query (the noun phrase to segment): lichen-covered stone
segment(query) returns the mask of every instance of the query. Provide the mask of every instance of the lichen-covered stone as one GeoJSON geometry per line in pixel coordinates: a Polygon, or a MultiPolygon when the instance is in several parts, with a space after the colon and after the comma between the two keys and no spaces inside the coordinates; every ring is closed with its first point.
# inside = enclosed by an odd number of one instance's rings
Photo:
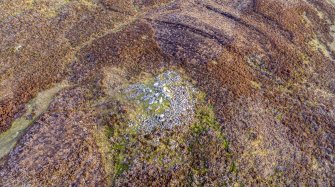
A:
{"type": "Polygon", "coordinates": [[[147,131],[151,131],[155,129],[172,129],[177,126],[190,124],[194,117],[194,95],[196,94],[196,90],[185,80],[184,81],[180,74],[174,71],[167,71],[155,77],[153,80],[146,80],[147,83],[138,83],[130,85],[123,94],[125,94],[128,99],[136,103],[136,107],[140,107],[142,112],[137,111],[135,121],[131,122],[135,126],[141,130],[147,131]]]}

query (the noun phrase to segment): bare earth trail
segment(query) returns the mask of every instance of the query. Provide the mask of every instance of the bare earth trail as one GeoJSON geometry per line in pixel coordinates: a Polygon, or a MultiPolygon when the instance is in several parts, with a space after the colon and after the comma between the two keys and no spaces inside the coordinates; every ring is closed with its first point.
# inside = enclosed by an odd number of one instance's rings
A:
{"type": "Polygon", "coordinates": [[[129,0],[2,0],[0,7],[0,186],[219,186],[296,185],[319,186],[334,186],[335,168],[335,1],[329,0],[129,0]]]}

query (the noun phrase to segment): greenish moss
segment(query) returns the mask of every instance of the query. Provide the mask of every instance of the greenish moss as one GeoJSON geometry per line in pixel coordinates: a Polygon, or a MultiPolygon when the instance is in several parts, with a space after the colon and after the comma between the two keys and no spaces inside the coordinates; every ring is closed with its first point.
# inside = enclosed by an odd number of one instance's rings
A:
{"type": "Polygon", "coordinates": [[[230,167],[229,172],[234,173],[238,172],[237,171],[237,167],[235,162],[233,162],[230,167]]]}
{"type": "Polygon", "coordinates": [[[117,143],[112,146],[112,149],[120,153],[125,151],[126,148],[125,145],[126,147],[125,142],[122,143],[117,143]]]}
{"type": "Polygon", "coordinates": [[[281,122],[283,118],[283,114],[281,113],[280,113],[277,115],[276,116],[277,121],[281,122]]]}
{"type": "Polygon", "coordinates": [[[118,162],[115,167],[115,170],[116,176],[119,176],[124,172],[129,169],[129,165],[125,163],[119,162],[118,162]]]}
{"type": "Polygon", "coordinates": [[[113,135],[113,129],[111,127],[107,126],[106,126],[105,130],[105,134],[107,138],[111,138],[113,135]]]}
{"type": "MultiPolygon", "coordinates": [[[[127,109],[127,113],[115,113],[115,111],[101,112],[103,115],[108,116],[113,113],[112,119],[106,117],[106,127],[104,137],[109,140],[110,148],[106,151],[110,155],[110,159],[107,164],[110,169],[110,176],[112,184],[128,170],[134,169],[133,163],[134,159],[138,162],[156,166],[168,171],[179,166],[185,166],[185,175],[189,175],[195,179],[200,176],[206,176],[211,169],[208,163],[211,162],[210,154],[216,154],[217,150],[221,156],[225,156],[226,151],[228,154],[229,144],[225,138],[220,124],[216,118],[213,107],[206,103],[206,96],[203,92],[197,91],[192,96],[195,102],[195,111],[192,122],[171,130],[157,129],[159,130],[150,133],[142,131],[140,127],[141,123],[141,119],[137,119],[140,113],[142,117],[150,116],[152,111],[146,110],[149,106],[148,101],[142,100],[143,94],[131,100],[125,96],[121,96],[113,98],[122,106],[127,109]],[[211,148],[215,149],[215,153],[211,152],[211,148]]],[[[163,102],[150,105],[150,107],[156,108],[161,107],[155,113],[164,112],[164,107],[169,107],[169,100],[163,100],[163,102]]],[[[151,76],[140,82],[151,87],[154,82],[153,77],[151,76]]]]}
{"type": "MultiPolygon", "coordinates": [[[[131,157],[132,151],[130,148],[132,144],[135,140],[133,135],[136,135],[136,130],[132,128],[134,127],[129,127],[125,122],[119,121],[119,122],[111,124],[108,125],[112,127],[107,127],[107,129],[105,132],[105,136],[111,139],[111,147],[110,151],[111,155],[111,159],[110,161],[113,168],[112,177],[113,175],[112,180],[114,180],[121,175],[121,174],[129,169],[129,165],[128,160],[131,157]]],[[[120,114],[119,118],[123,118],[125,117],[120,114]]]]}
{"type": "Polygon", "coordinates": [[[216,118],[212,107],[207,105],[205,105],[197,108],[195,116],[197,116],[196,117],[195,121],[191,127],[192,131],[197,134],[199,134],[203,132],[206,132],[211,129],[218,133],[217,135],[221,135],[220,129],[221,129],[220,125],[216,120],[216,118]]]}
{"type": "Polygon", "coordinates": [[[197,135],[202,134],[200,133],[206,132],[207,128],[205,127],[200,123],[195,123],[195,124],[191,126],[192,132],[197,135]]]}
{"type": "Polygon", "coordinates": [[[204,176],[208,173],[209,169],[206,163],[210,161],[212,158],[208,157],[211,147],[212,146],[216,147],[217,151],[222,152],[226,152],[225,156],[227,156],[229,160],[232,157],[229,154],[229,143],[224,136],[220,123],[217,122],[213,108],[213,107],[207,104],[203,101],[198,104],[196,111],[195,119],[194,123],[190,127],[191,133],[188,150],[191,156],[191,160],[199,164],[192,164],[191,169],[192,170],[191,175],[198,176],[204,176]]]}
{"type": "Polygon", "coordinates": [[[225,138],[223,141],[223,147],[227,152],[229,149],[229,143],[225,138]]]}

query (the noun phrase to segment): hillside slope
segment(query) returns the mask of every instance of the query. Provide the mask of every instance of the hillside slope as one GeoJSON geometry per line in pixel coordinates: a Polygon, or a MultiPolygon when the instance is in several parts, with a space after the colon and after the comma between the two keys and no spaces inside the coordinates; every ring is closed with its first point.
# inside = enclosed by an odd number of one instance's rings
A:
{"type": "Polygon", "coordinates": [[[335,186],[335,2],[331,0],[100,0],[2,0],[0,7],[0,186],[40,185],[45,186],[81,185],[118,186],[155,186],[281,185],[335,186]]]}

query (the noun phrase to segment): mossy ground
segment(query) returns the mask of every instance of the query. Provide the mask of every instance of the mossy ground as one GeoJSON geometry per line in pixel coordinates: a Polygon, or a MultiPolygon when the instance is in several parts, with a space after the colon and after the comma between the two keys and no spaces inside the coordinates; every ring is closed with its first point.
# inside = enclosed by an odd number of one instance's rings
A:
{"type": "MultiPolygon", "coordinates": [[[[209,163],[214,162],[210,156],[215,157],[219,155],[225,157],[228,163],[221,163],[223,168],[226,164],[226,170],[232,173],[236,171],[235,164],[231,170],[231,162],[232,158],[229,152],[229,144],[223,133],[221,124],[217,122],[212,106],[206,102],[205,93],[198,91],[193,98],[196,104],[194,119],[191,123],[183,126],[178,126],[172,129],[162,129],[158,128],[151,131],[143,131],[131,124],[136,117],[146,112],[146,104],[135,103],[131,100],[127,100],[126,96],[110,97],[113,107],[100,112],[104,122],[105,126],[100,129],[97,134],[97,141],[104,159],[105,169],[111,183],[115,185],[121,185],[126,179],[131,183],[131,178],[128,179],[133,171],[137,170],[140,163],[146,165],[152,165],[168,173],[174,173],[175,170],[183,170],[181,175],[185,175],[182,183],[187,184],[201,184],[208,180],[209,175],[219,175],[220,171],[210,167],[209,163]]],[[[138,79],[147,84],[152,83],[151,76],[140,76],[138,79]]],[[[125,81],[125,85],[129,85],[125,81]]]]}

